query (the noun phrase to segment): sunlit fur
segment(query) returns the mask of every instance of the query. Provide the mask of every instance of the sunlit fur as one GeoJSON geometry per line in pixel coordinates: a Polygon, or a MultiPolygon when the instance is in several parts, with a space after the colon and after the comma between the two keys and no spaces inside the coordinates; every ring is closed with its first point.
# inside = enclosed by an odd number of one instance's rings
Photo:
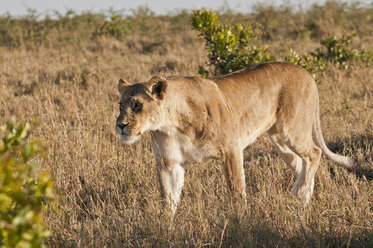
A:
{"type": "Polygon", "coordinates": [[[237,192],[245,199],[245,182],[243,164],[243,149],[255,141],[258,136],[267,132],[287,165],[292,168],[297,177],[296,181],[291,191],[306,204],[310,201],[314,185],[314,177],[318,168],[322,150],[330,159],[350,168],[354,165],[353,159],[332,153],[326,146],[322,136],[319,117],[319,101],[317,88],[312,76],[302,68],[288,63],[273,62],[260,64],[248,69],[210,80],[197,77],[155,77],[145,83],[131,85],[122,79],[119,83],[118,88],[121,95],[121,103],[122,109],[116,123],[116,129],[125,143],[131,143],[147,130],[151,130],[153,149],[157,162],[159,183],[166,207],[174,214],[178,203],[183,185],[185,164],[190,161],[202,162],[208,159],[218,159],[223,161],[226,181],[231,192],[237,192]],[[130,108],[135,100],[144,105],[141,112],[136,113],[130,108]],[[127,124],[125,128],[119,128],[123,123],[127,124]]]}

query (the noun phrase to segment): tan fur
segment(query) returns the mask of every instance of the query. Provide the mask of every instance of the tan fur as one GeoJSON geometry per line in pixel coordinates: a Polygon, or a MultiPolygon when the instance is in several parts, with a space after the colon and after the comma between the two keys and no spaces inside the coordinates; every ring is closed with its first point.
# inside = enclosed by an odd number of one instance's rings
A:
{"type": "Polygon", "coordinates": [[[191,160],[201,162],[207,159],[221,159],[224,163],[226,181],[231,192],[237,192],[245,197],[245,183],[243,165],[243,149],[255,141],[258,136],[267,131],[284,160],[296,173],[297,179],[291,191],[307,204],[313,191],[314,177],[319,165],[322,150],[333,160],[349,167],[353,167],[353,162],[350,158],[337,155],[329,151],[322,137],[319,118],[319,104],[317,87],[311,75],[300,67],[288,63],[272,62],[260,64],[248,69],[210,80],[194,77],[154,77],[149,82],[131,85],[124,81],[120,81],[118,87],[121,94],[121,110],[117,122],[116,129],[125,143],[133,143],[144,131],[151,131],[153,148],[156,158],[161,191],[166,204],[174,213],[179,200],[184,180],[184,165],[191,160]],[[133,110],[134,102],[140,102],[144,108],[136,114],[133,110]]]}

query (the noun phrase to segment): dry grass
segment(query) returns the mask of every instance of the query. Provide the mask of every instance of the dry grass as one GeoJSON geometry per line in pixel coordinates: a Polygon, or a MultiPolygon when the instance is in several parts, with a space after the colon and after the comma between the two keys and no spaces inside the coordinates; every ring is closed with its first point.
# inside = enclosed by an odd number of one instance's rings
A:
{"type": "MultiPolygon", "coordinates": [[[[319,86],[321,102],[321,115],[323,132],[329,147],[337,153],[358,156],[359,166],[356,172],[349,172],[324,158],[316,177],[315,193],[307,209],[289,192],[295,178],[279,157],[265,135],[245,151],[245,169],[248,200],[247,208],[229,203],[220,163],[213,161],[202,164],[195,164],[188,168],[181,202],[173,222],[169,223],[162,215],[155,163],[148,134],[132,147],[120,143],[114,129],[119,97],[116,88],[117,80],[121,77],[133,82],[148,80],[151,75],[197,75],[198,65],[205,61],[203,42],[190,30],[185,30],[169,38],[166,33],[143,37],[132,34],[123,42],[107,38],[101,38],[84,47],[65,46],[59,49],[40,47],[36,50],[0,48],[0,109],[1,123],[7,122],[12,114],[20,120],[35,123],[32,135],[47,141],[48,149],[45,159],[40,161],[43,167],[50,169],[55,179],[55,188],[61,195],[58,212],[46,212],[45,221],[53,234],[45,243],[52,247],[130,247],[157,246],[292,247],[373,247],[373,241],[373,80],[373,70],[369,68],[352,68],[345,72],[332,67],[321,75],[323,84],[319,86]]],[[[302,48],[315,46],[315,42],[308,39],[296,42],[289,40],[271,42],[275,52],[290,44],[302,48]]]]}

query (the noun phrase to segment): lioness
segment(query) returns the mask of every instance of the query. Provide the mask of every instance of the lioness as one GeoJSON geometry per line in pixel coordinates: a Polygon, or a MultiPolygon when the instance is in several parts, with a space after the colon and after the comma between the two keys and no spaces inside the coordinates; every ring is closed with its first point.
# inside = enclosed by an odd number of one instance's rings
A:
{"type": "Polygon", "coordinates": [[[263,133],[267,132],[286,164],[292,168],[297,177],[296,181],[291,191],[305,203],[309,202],[313,191],[315,174],[318,168],[322,151],[332,160],[350,169],[355,165],[353,159],[332,153],[327,147],[322,136],[319,115],[319,98],[316,84],[312,76],[303,68],[289,63],[277,62],[259,64],[247,69],[209,80],[198,77],[154,77],[147,82],[132,85],[120,78],[118,88],[121,95],[119,116],[116,122],[116,130],[123,142],[130,144],[134,142],[147,130],[151,132],[153,150],[155,155],[162,196],[174,215],[179,200],[184,181],[184,167],[186,162],[191,161],[201,162],[211,158],[223,160],[226,181],[231,192],[238,191],[245,199],[245,182],[243,164],[243,150],[263,133]]]}

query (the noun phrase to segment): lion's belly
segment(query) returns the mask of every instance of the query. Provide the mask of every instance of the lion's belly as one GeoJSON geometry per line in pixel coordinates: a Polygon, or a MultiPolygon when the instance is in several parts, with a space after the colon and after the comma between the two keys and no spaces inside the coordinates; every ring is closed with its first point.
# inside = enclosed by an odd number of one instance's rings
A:
{"type": "Polygon", "coordinates": [[[195,162],[202,162],[209,158],[214,157],[215,157],[215,154],[213,154],[213,149],[209,148],[208,149],[208,144],[198,144],[198,142],[194,142],[190,140],[184,140],[180,142],[180,151],[186,163],[188,161],[195,162]]]}
{"type": "Polygon", "coordinates": [[[257,123],[250,123],[249,121],[249,125],[246,125],[242,124],[242,128],[241,128],[238,140],[239,145],[241,149],[245,148],[249,145],[255,142],[258,137],[267,131],[272,127],[276,120],[276,118],[275,113],[271,113],[264,117],[257,123]]]}
{"type": "Polygon", "coordinates": [[[217,157],[214,147],[211,146],[208,142],[203,144],[199,142],[186,136],[174,134],[175,135],[168,135],[164,133],[155,132],[153,138],[153,149],[156,156],[161,156],[181,164],[188,162],[202,162],[207,159],[217,157]]]}

